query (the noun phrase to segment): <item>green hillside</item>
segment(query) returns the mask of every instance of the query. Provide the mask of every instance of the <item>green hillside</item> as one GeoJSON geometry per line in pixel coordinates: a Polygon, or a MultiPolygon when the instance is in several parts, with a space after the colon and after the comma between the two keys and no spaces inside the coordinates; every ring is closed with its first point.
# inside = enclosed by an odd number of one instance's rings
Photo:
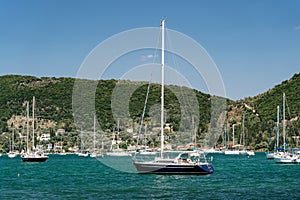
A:
{"type": "Polygon", "coordinates": [[[262,119],[262,121],[275,120],[276,106],[278,105],[282,105],[282,97],[284,92],[286,96],[287,107],[287,111],[286,118],[289,119],[299,116],[300,108],[300,93],[299,95],[300,87],[300,72],[299,74],[295,74],[291,79],[285,81],[266,92],[262,94],[256,96],[252,98],[247,100],[249,102],[257,109],[262,119]]]}
{"type": "MultiPolygon", "coordinates": [[[[260,137],[265,141],[267,137],[269,139],[270,132],[275,131],[276,121],[277,121],[276,116],[277,112],[276,107],[280,105],[280,123],[282,124],[283,114],[283,104],[282,106],[283,98],[283,94],[284,92],[286,97],[286,101],[285,108],[286,106],[285,116],[286,122],[287,144],[291,147],[295,147],[297,143],[297,140],[291,138],[295,136],[299,136],[300,130],[300,122],[299,118],[300,110],[300,93],[299,95],[300,87],[300,73],[294,75],[291,79],[285,81],[264,93],[251,98],[248,98],[242,101],[252,106],[256,113],[260,123],[260,137]]],[[[282,134],[282,129],[282,125],[280,127],[280,134],[282,134]]],[[[282,144],[282,135],[281,135],[280,139],[281,139],[280,143],[282,144]]]]}
{"type": "MultiPolygon", "coordinates": [[[[36,107],[35,111],[39,122],[40,133],[51,133],[51,142],[55,143],[59,138],[54,134],[57,129],[64,129],[68,134],[64,136],[66,148],[79,143],[78,132],[75,127],[72,106],[72,97],[75,78],[59,78],[49,77],[39,78],[31,76],[7,75],[0,77],[0,118],[0,134],[0,149],[7,151],[9,144],[8,135],[13,129],[18,133],[24,135],[26,108],[26,101],[32,103],[32,96],[36,97],[36,107]]],[[[273,127],[276,120],[276,106],[281,105],[283,92],[285,92],[287,101],[286,115],[288,136],[299,136],[300,125],[298,117],[300,109],[300,74],[296,74],[289,80],[285,81],[266,92],[257,96],[236,101],[227,100],[226,117],[228,124],[226,137],[219,137],[218,144],[224,143],[224,138],[228,141],[232,140],[231,133],[233,124],[235,124],[236,141],[242,142],[249,147],[257,149],[266,148],[273,127]],[[241,135],[244,130],[244,136],[241,135]]],[[[87,90],[90,83],[97,84],[95,95],[95,107],[98,120],[103,131],[108,132],[116,131],[119,122],[119,132],[125,133],[127,129],[132,129],[136,134],[143,109],[148,83],[144,82],[139,82],[108,80],[93,81],[89,80],[81,80],[87,84],[87,90]],[[114,119],[115,109],[122,110],[118,114],[118,119],[114,119]],[[128,113],[122,111],[124,106],[128,107],[128,113]],[[125,105],[126,97],[129,101],[129,105],[125,105]],[[117,87],[121,92],[115,92],[117,87]]],[[[184,87],[170,85],[165,87],[165,100],[166,120],[174,133],[191,132],[191,116],[200,116],[193,119],[198,123],[197,136],[200,144],[204,145],[205,134],[209,132],[211,112],[211,102],[212,96],[184,87]]],[[[151,84],[145,116],[145,121],[149,128],[155,128],[159,120],[153,120],[159,115],[160,93],[160,84],[151,84]]],[[[289,145],[296,146],[296,140],[289,139],[289,145]]],[[[224,110],[219,110],[217,115],[224,115],[224,110]]],[[[214,120],[213,123],[222,123],[223,121],[214,120]]],[[[15,136],[17,143],[21,141],[15,136]]],[[[83,114],[82,118],[88,117],[83,114]]]]}
{"type": "MultiPolygon", "coordinates": [[[[46,133],[50,133],[53,137],[55,131],[62,128],[67,132],[72,134],[78,136],[74,123],[72,107],[72,96],[75,79],[71,78],[52,78],[48,77],[40,78],[29,76],[7,75],[0,77],[0,111],[1,115],[0,128],[0,132],[4,133],[0,139],[0,146],[2,142],[3,148],[8,149],[8,133],[11,133],[14,127],[14,131],[24,136],[26,109],[26,102],[30,102],[30,116],[32,112],[31,102],[34,95],[36,99],[35,114],[38,118],[40,131],[39,134],[46,133]]],[[[139,124],[143,109],[148,83],[111,80],[101,80],[96,82],[97,86],[95,93],[95,106],[97,117],[102,129],[107,132],[112,132],[116,130],[117,124],[117,119],[114,119],[112,108],[112,98],[116,106],[124,106],[124,98],[130,94],[130,90],[135,92],[129,98],[129,113],[128,120],[121,119],[120,130],[124,132],[126,128],[131,128],[136,133],[139,124]],[[113,92],[117,85],[123,92],[116,97],[113,97],[113,92]]],[[[178,98],[186,97],[191,93],[196,93],[196,100],[199,105],[198,111],[200,115],[199,123],[198,134],[207,132],[207,126],[210,116],[210,96],[184,87],[170,86],[165,86],[165,93],[166,123],[170,123],[170,125],[174,131],[185,131],[180,129],[190,129],[190,121],[180,124],[189,118],[185,116],[197,113],[195,108],[185,108],[189,113],[182,114],[178,98]]],[[[160,85],[156,84],[151,84],[145,119],[146,123],[157,112],[157,107],[160,103],[160,85]]],[[[87,86],[91,83],[95,84],[95,81],[86,80],[82,80],[87,86]]],[[[82,118],[87,117],[85,115],[90,113],[83,113],[82,118]]],[[[54,140],[59,138],[52,137],[54,140]]],[[[156,126],[152,123],[152,127],[156,126]]],[[[88,97],[84,99],[88,100],[88,97]]],[[[79,142],[77,137],[77,143],[79,142]]]]}

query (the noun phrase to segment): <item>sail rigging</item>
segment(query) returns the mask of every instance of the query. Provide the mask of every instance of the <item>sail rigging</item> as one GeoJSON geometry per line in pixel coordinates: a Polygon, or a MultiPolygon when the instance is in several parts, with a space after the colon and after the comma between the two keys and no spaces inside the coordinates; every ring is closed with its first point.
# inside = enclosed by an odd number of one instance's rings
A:
{"type": "MultiPolygon", "coordinates": [[[[164,33],[165,29],[165,18],[161,22],[161,35],[162,41],[161,39],[162,44],[161,49],[161,84],[161,109],[160,140],[160,157],[155,159],[151,161],[137,161],[135,157],[133,159],[133,163],[140,174],[141,173],[145,173],[168,174],[210,174],[214,172],[213,166],[206,161],[205,154],[197,151],[188,151],[180,153],[175,159],[164,158],[164,67],[165,63],[164,56],[164,49],[165,45],[164,43],[165,37],[164,33]]],[[[144,115],[145,107],[147,105],[144,105],[143,115],[144,115]]],[[[140,129],[141,131],[141,124],[140,129]]]]}

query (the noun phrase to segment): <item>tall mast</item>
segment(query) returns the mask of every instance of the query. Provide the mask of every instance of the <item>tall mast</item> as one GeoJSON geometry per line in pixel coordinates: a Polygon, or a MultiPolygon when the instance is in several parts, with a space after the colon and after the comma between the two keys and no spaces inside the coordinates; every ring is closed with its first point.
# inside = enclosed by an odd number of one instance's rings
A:
{"type": "Polygon", "coordinates": [[[35,107],[35,98],[33,95],[33,99],[32,112],[32,119],[33,117],[32,124],[33,133],[32,140],[32,147],[33,151],[35,148],[34,141],[35,143],[34,139],[35,135],[35,119],[34,121],[35,117],[34,111],[35,107]]]}
{"type": "Polygon", "coordinates": [[[283,143],[284,141],[283,147],[285,151],[286,148],[286,140],[285,125],[285,93],[283,93],[283,143]]]}
{"type": "Polygon", "coordinates": [[[223,145],[224,148],[227,144],[227,136],[226,138],[227,130],[227,120],[224,128],[225,129],[224,132],[223,145]]]}
{"type": "Polygon", "coordinates": [[[280,108],[281,107],[277,106],[277,123],[276,138],[276,150],[275,148],[276,152],[279,146],[279,129],[280,125],[279,112],[280,108]]]}
{"type": "Polygon", "coordinates": [[[119,148],[118,140],[119,134],[119,129],[120,121],[118,118],[117,127],[117,138],[116,136],[117,140],[116,138],[116,144],[118,144],[117,147],[118,150],[119,148]]]}
{"type": "Polygon", "coordinates": [[[197,144],[196,146],[197,139],[196,138],[197,130],[195,130],[194,116],[192,116],[192,129],[194,133],[194,146],[195,150],[196,148],[197,144]]]}
{"type": "Polygon", "coordinates": [[[14,131],[15,129],[13,124],[12,136],[12,140],[11,143],[12,143],[11,147],[11,151],[14,152],[14,131]]]}
{"type": "Polygon", "coordinates": [[[241,144],[244,145],[245,145],[245,133],[244,129],[245,117],[245,113],[243,113],[242,126],[242,140],[241,144]]]}
{"type": "Polygon", "coordinates": [[[232,125],[233,130],[233,134],[232,132],[233,138],[233,147],[234,145],[234,139],[235,135],[234,134],[234,130],[235,124],[232,125]]]}
{"type": "Polygon", "coordinates": [[[27,135],[26,139],[27,147],[27,153],[29,153],[29,103],[28,101],[26,102],[27,104],[26,112],[27,114],[26,122],[26,126],[27,130],[26,128],[27,135]]]}
{"type": "Polygon", "coordinates": [[[225,141],[224,146],[228,146],[226,147],[228,148],[230,140],[230,137],[228,133],[229,133],[228,122],[228,113],[227,111],[226,118],[225,132],[224,136],[225,140],[224,138],[225,141]]]}
{"type": "Polygon", "coordinates": [[[161,22],[162,45],[161,50],[161,59],[162,71],[161,76],[162,74],[161,81],[161,149],[161,158],[163,158],[164,139],[164,128],[163,130],[164,124],[164,32],[165,20],[164,18],[161,22]]]}
{"type": "Polygon", "coordinates": [[[95,148],[96,144],[95,141],[96,143],[95,139],[96,129],[95,123],[96,125],[96,115],[94,115],[94,125],[93,130],[94,128],[94,133],[93,138],[94,136],[93,141],[93,150],[95,153],[95,148]]]}

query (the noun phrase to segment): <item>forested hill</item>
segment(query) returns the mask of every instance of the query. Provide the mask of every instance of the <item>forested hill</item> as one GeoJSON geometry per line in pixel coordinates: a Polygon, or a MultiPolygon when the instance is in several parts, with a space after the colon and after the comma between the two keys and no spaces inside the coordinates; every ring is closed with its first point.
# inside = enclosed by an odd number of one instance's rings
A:
{"type": "MultiPolygon", "coordinates": [[[[280,140],[280,144],[283,144],[282,132],[283,112],[283,93],[285,93],[285,114],[286,124],[287,144],[291,147],[296,147],[299,141],[292,137],[300,135],[300,122],[299,118],[300,112],[300,73],[292,75],[294,76],[288,80],[286,80],[265,92],[256,96],[247,98],[234,102],[234,106],[229,106],[229,108],[235,108],[244,112],[240,112],[240,115],[245,114],[245,129],[248,133],[250,137],[247,139],[252,141],[252,147],[255,143],[256,148],[262,148],[268,146],[268,140],[271,144],[271,147],[268,148],[273,148],[271,143],[275,140],[275,136],[277,117],[277,106],[280,106],[280,140]]],[[[240,119],[241,122],[241,116],[240,119]]]]}
{"type": "MultiPolygon", "coordinates": [[[[36,100],[36,115],[39,119],[40,127],[46,130],[55,130],[62,128],[69,132],[74,132],[75,130],[72,108],[72,97],[75,78],[59,78],[49,77],[39,78],[31,76],[10,75],[0,76],[0,132],[10,132],[13,125],[16,129],[24,127],[24,116],[26,116],[26,101],[32,102],[32,97],[35,96],[36,100]]],[[[287,101],[286,114],[289,124],[290,135],[299,135],[300,125],[299,126],[300,96],[300,74],[296,74],[289,80],[285,81],[266,92],[262,94],[237,101],[227,100],[227,117],[228,125],[227,134],[230,135],[232,124],[236,124],[236,138],[241,141],[242,123],[244,117],[245,144],[254,148],[265,148],[276,119],[276,106],[282,104],[282,93],[285,92],[287,101]]],[[[148,83],[144,82],[118,81],[116,80],[101,80],[97,82],[97,88],[95,92],[95,107],[98,119],[101,125],[102,130],[111,131],[115,130],[118,122],[114,120],[111,107],[113,91],[116,86],[122,86],[124,96],[131,94],[130,91],[134,90],[134,93],[130,96],[129,109],[129,114],[133,124],[122,122],[123,129],[130,127],[137,128],[142,114],[148,83]]],[[[205,134],[208,130],[211,113],[211,96],[185,87],[173,86],[166,86],[165,96],[166,122],[171,124],[174,131],[180,131],[180,124],[187,113],[182,114],[180,100],[177,98],[179,93],[184,96],[189,96],[189,92],[193,92],[196,96],[199,106],[198,110],[193,109],[189,109],[191,115],[196,114],[199,110],[199,127],[197,132],[201,140],[201,134],[205,134]]],[[[159,110],[160,96],[160,84],[151,84],[145,119],[155,116],[159,110]]],[[[123,97],[119,96],[116,100],[116,104],[123,102],[123,97]]],[[[219,143],[224,141],[220,138],[219,143]]]]}
{"type": "MultiPolygon", "coordinates": [[[[46,128],[47,127],[53,129],[63,128],[67,131],[75,131],[72,109],[72,95],[75,78],[59,78],[49,77],[39,78],[31,76],[10,75],[0,76],[0,100],[1,132],[8,132],[12,123],[18,123],[15,121],[25,121],[20,117],[15,116],[26,116],[26,101],[30,102],[30,106],[34,95],[36,99],[36,116],[38,116],[46,128]]],[[[117,122],[113,118],[111,105],[112,93],[117,84],[122,87],[122,94],[116,99],[117,105],[121,105],[124,98],[132,89],[136,89],[130,98],[129,111],[130,117],[134,122],[138,122],[142,114],[148,83],[144,82],[119,81],[115,80],[101,80],[97,82],[97,88],[95,92],[95,104],[97,116],[100,122],[102,130],[112,131],[117,126],[117,122]]],[[[210,117],[210,95],[204,94],[200,92],[183,87],[171,86],[166,86],[165,93],[165,109],[168,110],[167,123],[171,122],[173,128],[178,130],[181,118],[180,107],[176,93],[180,92],[182,94],[188,91],[194,92],[199,103],[200,122],[199,122],[202,132],[206,130],[210,117]]],[[[152,83],[150,89],[146,117],[156,112],[155,108],[160,108],[154,105],[159,105],[160,101],[160,85],[152,83]]],[[[82,80],[87,83],[96,81],[86,80],[82,80]]],[[[133,124],[126,124],[127,127],[133,124]]],[[[30,107],[30,113],[32,108],[30,107]]]]}
{"type": "Polygon", "coordinates": [[[291,79],[285,81],[264,93],[251,98],[246,99],[245,101],[254,106],[257,111],[260,115],[263,121],[273,120],[275,119],[276,107],[278,105],[282,106],[283,97],[283,93],[285,93],[286,99],[286,118],[291,119],[299,116],[300,110],[300,73],[294,75],[291,79]]]}

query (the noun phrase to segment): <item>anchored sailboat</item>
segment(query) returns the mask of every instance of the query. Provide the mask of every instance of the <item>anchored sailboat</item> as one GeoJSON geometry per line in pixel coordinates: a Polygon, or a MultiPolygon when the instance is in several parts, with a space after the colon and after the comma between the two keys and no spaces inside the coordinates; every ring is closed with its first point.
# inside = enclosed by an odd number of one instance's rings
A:
{"type": "Polygon", "coordinates": [[[32,129],[32,148],[29,148],[29,102],[27,102],[27,119],[26,123],[27,127],[27,149],[26,153],[22,154],[21,157],[22,161],[25,162],[43,162],[47,160],[48,158],[48,156],[44,155],[43,151],[40,149],[36,149],[35,146],[34,142],[35,134],[34,136],[35,127],[34,118],[35,118],[34,114],[35,104],[35,97],[33,97],[33,103],[32,110],[33,114],[32,129]]]}
{"type": "Polygon", "coordinates": [[[84,145],[84,143],[83,138],[82,133],[83,135],[82,130],[80,134],[81,134],[81,139],[80,152],[79,151],[77,155],[80,157],[88,157],[89,156],[89,152],[85,150],[84,145]]]}
{"type": "MultiPolygon", "coordinates": [[[[266,158],[269,159],[273,159],[277,156],[279,155],[278,149],[279,145],[279,134],[280,124],[279,111],[280,109],[278,105],[277,108],[277,124],[276,135],[274,145],[274,151],[272,152],[268,151],[267,153],[266,151],[266,158]]],[[[272,130],[270,135],[270,139],[272,136],[272,131],[274,130],[272,130]]]]}
{"type": "Polygon", "coordinates": [[[176,158],[172,159],[168,159],[164,158],[164,64],[164,38],[165,24],[165,20],[162,20],[161,23],[162,42],[161,55],[161,60],[162,68],[161,73],[162,77],[161,90],[161,132],[160,139],[161,137],[160,157],[155,159],[151,161],[137,161],[134,156],[133,163],[139,173],[143,173],[166,174],[210,174],[214,172],[213,166],[206,161],[205,154],[195,151],[191,151],[181,152],[176,158]]]}
{"type": "MultiPolygon", "coordinates": [[[[116,135],[115,134],[114,132],[113,134],[111,145],[111,147],[109,152],[106,152],[106,155],[109,156],[121,157],[126,156],[131,156],[131,154],[130,153],[125,151],[119,147],[118,141],[117,141],[118,139],[115,140],[116,135]]],[[[117,138],[119,135],[119,125],[120,121],[118,119],[117,130],[117,138]]]]}
{"type": "Polygon", "coordinates": [[[94,121],[93,136],[93,151],[90,155],[91,158],[102,157],[103,155],[103,154],[98,152],[96,149],[96,115],[94,115],[94,121]]]}
{"type": "Polygon", "coordinates": [[[240,154],[239,150],[236,149],[234,149],[240,145],[235,145],[234,141],[235,143],[234,137],[235,139],[235,124],[233,124],[232,127],[232,147],[227,149],[227,150],[224,151],[224,154],[227,155],[238,155],[240,154]]]}
{"type": "Polygon", "coordinates": [[[287,151],[286,144],[286,132],[285,127],[286,129],[285,120],[285,101],[286,101],[285,97],[285,93],[283,93],[283,104],[282,102],[283,110],[283,118],[282,122],[283,128],[282,127],[283,133],[283,152],[275,156],[275,159],[276,163],[283,164],[300,164],[300,155],[298,152],[294,153],[296,152],[287,151]]]}
{"type": "Polygon", "coordinates": [[[12,134],[10,142],[10,150],[8,154],[8,157],[11,158],[15,158],[16,156],[15,152],[14,151],[14,127],[12,133],[12,134]]]}

